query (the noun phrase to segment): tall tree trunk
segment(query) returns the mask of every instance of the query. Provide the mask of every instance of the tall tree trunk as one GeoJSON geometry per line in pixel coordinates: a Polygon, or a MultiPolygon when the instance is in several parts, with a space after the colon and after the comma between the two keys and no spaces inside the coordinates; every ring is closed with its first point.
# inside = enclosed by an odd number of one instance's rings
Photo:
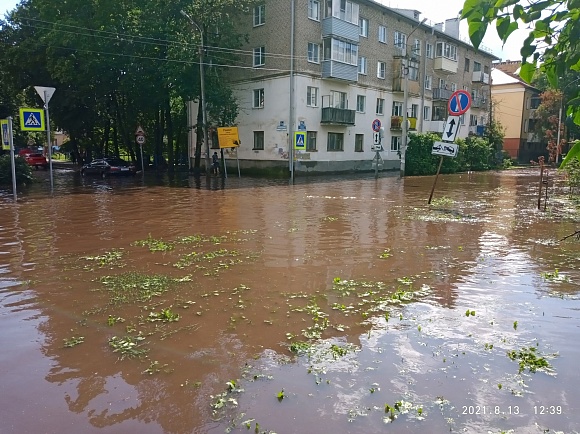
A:
{"type": "Polygon", "coordinates": [[[166,89],[165,108],[165,118],[166,132],[168,148],[167,147],[168,154],[168,158],[169,170],[172,171],[174,170],[175,158],[174,151],[173,126],[169,93],[168,89],[166,89]]]}
{"type": "Polygon", "coordinates": [[[199,104],[197,120],[196,137],[195,156],[195,160],[194,169],[200,169],[201,151],[202,147],[203,135],[203,126],[202,128],[203,123],[202,102],[200,97],[199,104]]]}

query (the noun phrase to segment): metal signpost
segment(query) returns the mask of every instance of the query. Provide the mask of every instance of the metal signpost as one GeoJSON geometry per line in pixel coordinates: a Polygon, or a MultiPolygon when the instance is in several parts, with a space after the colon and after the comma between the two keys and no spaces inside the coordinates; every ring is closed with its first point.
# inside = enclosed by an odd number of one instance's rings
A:
{"type": "Polygon", "coordinates": [[[459,145],[452,143],[458,134],[460,123],[460,116],[468,111],[472,102],[471,95],[465,90],[458,90],[452,94],[448,102],[448,111],[450,116],[447,119],[445,127],[442,136],[442,142],[434,142],[432,149],[432,155],[440,155],[440,159],[436,175],[429,198],[428,204],[431,203],[434,191],[440,172],[444,156],[449,156],[453,158],[457,157],[459,145]]]}
{"type": "MultiPolygon", "coordinates": [[[[232,149],[239,148],[240,143],[238,127],[218,127],[217,130],[219,148],[220,148],[222,154],[224,170],[224,175],[227,179],[227,167],[225,163],[225,159],[223,156],[223,148],[232,149]]],[[[238,171],[238,177],[241,177],[239,161],[238,153],[236,149],[236,155],[238,171]]]]}
{"type": "Polygon", "coordinates": [[[140,147],[140,152],[142,171],[142,177],[144,177],[144,162],[143,151],[143,147],[146,142],[145,132],[144,131],[140,125],[136,130],[135,134],[136,138],[136,142],[140,147]]]}
{"type": "Polygon", "coordinates": [[[373,159],[373,163],[375,170],[375,179],[378,179],[378,171],[381,160],[380,154],[379,152],[383,150],[381,144],[381,140],[384,134],[384,131],[381,126],[381,122],[379,119],[375,119],[372,123],[371,127],[373,131],[373,144],[371,150],[376,152],[375,156],[373,159]]]}
{"type": "Polygon", "coordinates": [[[49,106],[49,102],[53,95],[56,89],[52,87],[35,86],[35,89],[43,101],[46,119],[46,129],[47,137],[48,155],[50,176],[51,192],[53,189],[53,177],[52,154],[52,148],[50,130],[49,106]]]}
{"type": "Polygon", "coordinates": [[[12,122],[12,117],[7,117],[9,118],[0,120],[1,133],[2,137],[2,149],[10,151],[11,169],[12,179],[13,195],[15,202],[17,199],[16,179],[15,162],[15,153],[13,141],[12,122]]]}

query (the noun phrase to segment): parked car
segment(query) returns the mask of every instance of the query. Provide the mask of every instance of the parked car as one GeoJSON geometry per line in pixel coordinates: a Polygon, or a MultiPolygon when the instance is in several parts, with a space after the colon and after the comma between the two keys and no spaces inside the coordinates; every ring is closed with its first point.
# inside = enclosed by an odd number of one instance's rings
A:
{"type": "Polygon", "coordinates": [[[135,165],[119,158],[103,158],[101,159],[96,159],[89,163],[84,165],[81,169],[81,175],[101,175],[103,178],[110,175],[133,175],[136,173],[136,169],[135,165]]]}
{"type": "Polygon", "coordinates": [[[27,154],[24,158],[27,164],[37,169],[40,167],[44,168],[42,169],[47,169],[49,164],[45,156],[39,153],[29,153],[31,154],[27,154]]]}

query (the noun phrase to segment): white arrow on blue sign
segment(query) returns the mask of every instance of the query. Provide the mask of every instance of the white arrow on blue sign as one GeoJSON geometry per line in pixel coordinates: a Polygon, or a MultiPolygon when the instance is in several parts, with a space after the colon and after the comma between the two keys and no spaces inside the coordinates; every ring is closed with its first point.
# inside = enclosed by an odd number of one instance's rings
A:
{"type": "Polygon", "coordinates": [[[449,142],[453,142],[457,135],[459,128],[459,124],[460,120],[459,116],[448,116],[442,135],[442,140],[449,142]]]}

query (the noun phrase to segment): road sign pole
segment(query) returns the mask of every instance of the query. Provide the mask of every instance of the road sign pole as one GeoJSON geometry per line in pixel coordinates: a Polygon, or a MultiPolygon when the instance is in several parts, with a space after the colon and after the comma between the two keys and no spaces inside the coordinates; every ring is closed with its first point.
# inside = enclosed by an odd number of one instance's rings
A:
{"type": "Polygon", "coordinates": [[[432,204],[431,203],[435,188],[442,165],[443,160],[443,156],[441,156],[438,168],[436,175],[431,191],[428,202],[428,204],[432,204]]]}
{"type": "Polygon", "coordinates": [[[11,164],[12,176],[12,181],[13,193],[14,201],[17,201],[17,189],[16,182],[15,159],[15,154],[13,138],[12,119],[11,115],[7,118],[8,120],[8,131],[10,151],[11,164]]]}
{"type": "Polygon", "coordinates": [[[376,157],[375,155],[376,160],[375,169],[375,179],[378,179],[378,168],[380,155],[378,149],[376,152],[376,157]]]}
{"type": "Polygon", "coordinates": [[[50,179],[51,191],[52,192],[54,187],[53,176],[52,153],[51,139],[50,130],[49,107],[49,98],[46,90],[44,90],[45,112],[46,119],[47,141],[48,148],[49,164],[50,179]]]}
{"type": "Polygon", "coordinates": [[[143,148],[143,144],[141,144],[140,147],[141,167],[142,165],[142,177],[144,177],[144,165],[143,148]]]}

